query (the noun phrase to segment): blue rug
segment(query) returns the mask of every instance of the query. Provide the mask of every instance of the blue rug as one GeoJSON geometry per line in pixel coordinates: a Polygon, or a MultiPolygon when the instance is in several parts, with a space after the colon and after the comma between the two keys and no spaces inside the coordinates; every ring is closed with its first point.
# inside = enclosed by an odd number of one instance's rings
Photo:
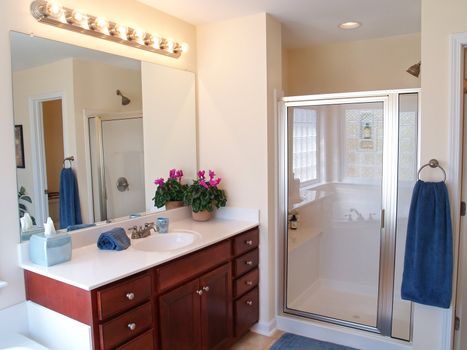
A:
{"type": "Polygon", "coordinates": [[[320,341],[314,339],[308,338],[301,336],[288,333],[285,333],[273,345],[269,350],[357,350],[357,349],[332,343],[320,341]]]}

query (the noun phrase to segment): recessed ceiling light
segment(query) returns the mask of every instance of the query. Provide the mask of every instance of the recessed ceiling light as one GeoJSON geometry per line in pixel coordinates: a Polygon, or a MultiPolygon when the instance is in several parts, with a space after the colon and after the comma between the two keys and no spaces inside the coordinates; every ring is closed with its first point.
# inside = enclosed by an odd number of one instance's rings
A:
{"type": "Polygon", "coordinates": [[[350,21],[346,22],[340,23],[338,27],[342,29],[356,29],[360,27],[361,25],[361,23],[354,21],[350,21]]]}

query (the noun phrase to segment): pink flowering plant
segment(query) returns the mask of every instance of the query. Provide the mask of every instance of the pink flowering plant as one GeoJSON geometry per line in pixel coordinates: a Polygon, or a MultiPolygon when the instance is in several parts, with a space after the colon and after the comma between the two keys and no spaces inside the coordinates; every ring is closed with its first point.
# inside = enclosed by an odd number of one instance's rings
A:
{"type": "Polygon", "coordinates": [[[187,205],[191,205],[193,212],[207,211],[212,212],[216,206],[216,208],[225,207],[227,200],[224,190],[217,188],[221,181],[221,178],[216,178],[216,173],[210,169],[208,173],[209,179],[206,178],[204,169],[197,172],[197,178],[186,190],[184,196],[184,203],[187,205]]]}
{"type": "Polygon", "coordinates": [[[184,197],[184,193],[188,186],[188,185],[180,183],[183,176],[183,170],[171,169],[169,172],[169,177],[166,181],[162,178],[154,180],[154,184],[158,186],[155,192],[155,196],[152,200],[154,201],[154,205],[158,208],[162,207],[169,201],[183,201],[184,197]]]}

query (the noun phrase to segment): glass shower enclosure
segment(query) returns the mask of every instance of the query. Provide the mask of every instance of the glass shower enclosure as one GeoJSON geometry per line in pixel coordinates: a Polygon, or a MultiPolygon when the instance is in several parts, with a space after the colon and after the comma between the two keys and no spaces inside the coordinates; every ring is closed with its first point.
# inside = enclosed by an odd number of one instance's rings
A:
{"type": "Polygon", "coordinates": [[[419,103],[418,98],[419,90],[396,90],[283,98],[283,163],[284,257],[284,312],[290,314],[365,330],[410,341],[411,327],[411,303],[400,299],[400,291],[408,211],[412,189],[417,177],[417,139],[419,103]]]}

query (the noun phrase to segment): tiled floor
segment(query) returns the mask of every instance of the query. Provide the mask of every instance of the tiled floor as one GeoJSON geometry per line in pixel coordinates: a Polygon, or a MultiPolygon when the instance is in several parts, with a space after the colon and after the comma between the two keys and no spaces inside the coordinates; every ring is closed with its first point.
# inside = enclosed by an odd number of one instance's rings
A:
{"type": "Polygon", "coordinates": [[[276,331],[271,337],[261,335],[251,332],[248,333],[239,340],[230,350],[268,350],[272,345],[284,332],[280,331],[276,331]]]}

